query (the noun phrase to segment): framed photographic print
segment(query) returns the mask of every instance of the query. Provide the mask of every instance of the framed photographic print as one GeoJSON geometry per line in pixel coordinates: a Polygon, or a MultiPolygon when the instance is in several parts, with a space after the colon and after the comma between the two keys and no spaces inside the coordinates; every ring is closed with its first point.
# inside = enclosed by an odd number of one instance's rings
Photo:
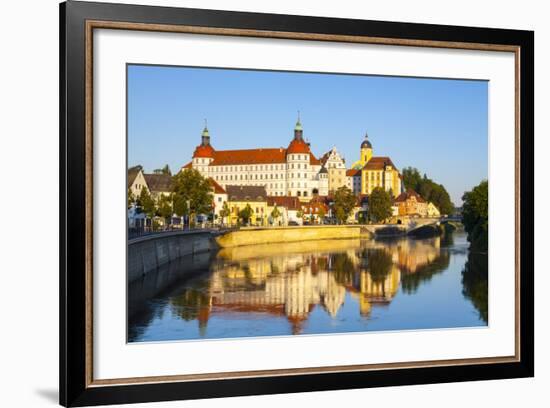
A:
{"type": "Polygon", "coordinates": [[[60,404],[76,406],[522,377],[534,375],[533,302],[534,173],[533,154],[534,33],[525,31],[68,1],[60,5],[60,147],[61,151],[60,336],[60,404]]]}

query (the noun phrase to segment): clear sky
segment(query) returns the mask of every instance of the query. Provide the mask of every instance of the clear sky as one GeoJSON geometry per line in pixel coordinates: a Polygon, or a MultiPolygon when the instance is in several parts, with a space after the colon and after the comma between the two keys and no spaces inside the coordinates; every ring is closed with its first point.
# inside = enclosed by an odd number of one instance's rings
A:
{"type": "Polygon", "coordinates": [[[193,150],[200,142],[200,137],[206,117],[213,147],[220,150],[265,147],[286,147],[292,138],[298,109],[301,115],[305,138],[311,143],[312,152],[318,157],[335,146],[344,157],[348,168],[359,158],[360,145],[367,131],[373,147],[373,156],[389,156],[398,168],[413,166],[447,188],[454,203],[460,206],[462,193],[488,177],[488,81],[430,79],[334,74],[301,73],[130,65],[128,69],[128,166],[141,164],[147,173],[168,163],[173,172],[191,160],[193,150]]]}

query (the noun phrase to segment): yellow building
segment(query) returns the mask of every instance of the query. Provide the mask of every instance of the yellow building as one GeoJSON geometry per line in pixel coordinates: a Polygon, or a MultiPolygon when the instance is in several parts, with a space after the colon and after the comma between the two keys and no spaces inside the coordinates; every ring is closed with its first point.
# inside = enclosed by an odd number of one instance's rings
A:
{"type": "Polygon", "coordinates": [[[431,202],[429,202],[427,208],[427,216],[430,217],[439,217],[441,216],[440,212],[436,206],[431,202]]]}
{"type": "Polygon", "coordinates": [[[361,194],[370,194],[374,188],[379,187],[391,193],[393,197],[397,197],[401,192],[401,176],[398,170],[390,158],[385,156],[373,157],[373,150],[367,134],[361,145],[360,161],[354,162],[353,169],[361,169],[361,194]]]}
{"type": "Polygon", "coordinates": [[[258,226],[263,226],[267,224],[269,214],[268,210],[266,189],[262,186],[238,186],[228,185],[224,188],[227,193],[227,199],[230,211],[229,221],[230,225],[236,225],[239,221],[240,217],[239,213],[249,205],[252,210],[251,216],[249,220],[249,225],[258,226]]]}

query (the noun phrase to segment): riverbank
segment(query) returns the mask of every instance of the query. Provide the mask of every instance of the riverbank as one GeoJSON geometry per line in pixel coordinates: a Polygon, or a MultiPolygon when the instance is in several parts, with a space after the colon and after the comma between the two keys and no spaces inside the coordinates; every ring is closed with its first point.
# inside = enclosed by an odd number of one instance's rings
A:
{"type": "Polygon", "coordinates": [[[215,238],[217,244],[222,248],[230,248],[240,246],[268,244],[273,243],[296,242],[317,240],[338,239],[349,239],[372,238],[373,234],[366,226],[358,225],[337,225],[335,226],[308,226],[257,228],[243,228],[239,230],[229,232],[215,238]]]}
{"type": "Polygon", "coordinates": [[[153,234],[132,239],[128,241],[128,282],[131,282],[142,277],[148,273],[188,255],[192,255],[205,252],[209,252],[217,248],[216,244],[210,231],[200,230],[195,231],[180,231],[168,232],[161,234],[153,234]]]}

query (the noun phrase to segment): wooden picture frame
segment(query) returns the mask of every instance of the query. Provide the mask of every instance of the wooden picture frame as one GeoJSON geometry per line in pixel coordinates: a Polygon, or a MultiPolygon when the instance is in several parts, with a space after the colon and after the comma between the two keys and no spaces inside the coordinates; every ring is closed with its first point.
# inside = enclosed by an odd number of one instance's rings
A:
{"type": "Polygon", "coordinates": [[[282,15],[68,1],[60,5],[60,296],[60,403],[65,406],[78,406],[312,391],[526,377],[534,376],[534,60],[534,32],[525,31],[282,15]],[[126,30],[326,41],[337,43],[359,43],[421,47],[514,52],[516,60],[515,96],[516,150],[515,164],[516,248],[516,351],[513,356],[364,365],[319,367],[283,370],[273,370],[105,380],[95,380],[93,374],[93,327],[92,323],[93,297],[93,164],[93,83],[92,79],[93,31],[100,28],[126,30]]]}

